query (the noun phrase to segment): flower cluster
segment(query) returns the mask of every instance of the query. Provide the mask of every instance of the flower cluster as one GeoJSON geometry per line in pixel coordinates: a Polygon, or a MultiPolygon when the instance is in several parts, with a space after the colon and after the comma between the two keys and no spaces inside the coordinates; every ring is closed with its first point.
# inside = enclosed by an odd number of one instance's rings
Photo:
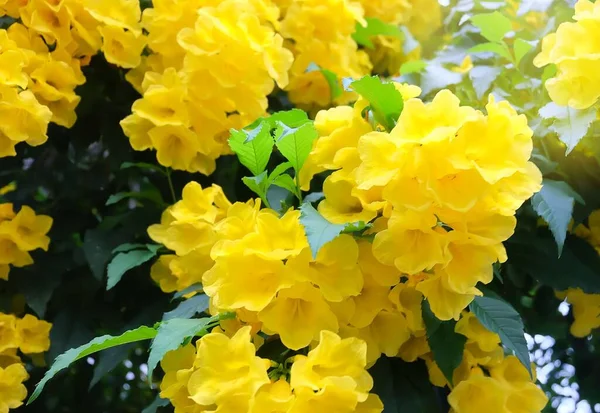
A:
{"type": "Polygon", "coordinates": [[[548,34],[542,41],[542,50],[534,60],[534,64],[538,67],[554,64],[557,69],[556,76],[546,81],[545,85],[551,99],[557,104],[578,109],[585,109],[595,104],[600,96],[600,78],[598,74],[600,69],[600,46],[596,40],[600,27],[600,4],[587,0],[579,0],[575,6],[574,22],[566,22],[561,24],[555,33],[548,34]]]}
{"type": "MultiPolygon", "coordinates": [[[[483,327],[472,313],[463,313],[462,317],[456,325],[456,332],[467,337],[462,363],[454,372],[453,378],[454,386],[448,397],[448,401],[454,413],[472,413],[486,411],[493,413],[515,413],[519,412],[538,413],[543,409],[548,400],[542,390],[535,385],[535,380],[515,356],[505,356],[498,335],[487,330],[483,327]]],[[[430,379],[434,385],[443,386],[448,384],[437,367],[433,365],[430,368],[430,379]]]]}
{"type": "MultiPolygon", "coordinates": [[[[359,49],[352,36],[357,24],[366,25],[363,8],[360,3],[349,0],[294,0],[290,4],[281,23],[280,32],[284,38],[289,40],[289,47],[294,53],[294,61],[290,73],[290,83],[287,88],[290,100],[297,106],[307,108],[328,106],[333,98],[330,87],[324,75],[318,70],[311,70],[311,64],[336,74],[338,78],[349,77],[358,78],[370,72],[371,64],[365,51],[359,49]]],[[[338,103],[344,100],[348,101],[347,93],[337,99],[338,103]]]]}
{"type": "Polygon", "coordinates": [[[325,197],[318,209],[331,222],[341,223],[377,218],[372,229],[374,233],[373,254],[380,263],[395,266],[405,277],[419,279],[416,287],[430,302],[433,312],[442,320],[459,317],[461,311],[480,293],[475,286],[478,282],[489,283],[492,279],[492,263],[507,260],[502,243],[514,232],[516,209],[541,187],[541,174],[534,164],[528,161],[532,150],[532,134],[523,115],[518,115],[507,102],[496,103],[490,96],[486,115],[470,107],[460,105],[459,99],[447,90],[439,92],[430,104],[413,97],[421,92],[416,87],[397,85],[405,100],[404,109],[396,125],[390,133],[374,131],[370,123],[361,116],[367,102],[357,102],[354,107],[340,107],[318,114],[315,124],[320,134],[304,172],[304,183],[314,173],[324,169],[336,170],[325,181],[323,186],[325,197]]]}
{"type": "Polygon", "coordinates": [[[273,29],[279,15],[277,7],[265,0],[228,0],[207,4],[191,1],[159,1],[143,13],[143,26],[148,32],[148,45],[151,52],[139,68],[131,72],[129,79],[144,96],[133,104],[132,113],[120,123],[135,150],[155,149],[158,163],[176,169],[209,174],[215,170],[215,158],[228,152],[227,139],[229,129],[243,127],[265,114],[268,105],[266,96],[272,92],[276,83],[281,87],[287,86],[288,70],[292,62],[292,53],[283,47],[283,39],[273,29]]]}
{"type": "Polygon", "coordinates": [[[47,130],[49,121],[70,128],[76,121],[75,109],[81,99],[73,90],[86,81],[80,68],[89,62],[91,56],[102,50],[107,60],[122,67],[131,68],[138,65],[145,41],[141,31],[139,2],[135,0],[109,0],[99,1],[65,0],[58,3],[46,0],[7,0],[0,5],[0,16],[7,15],[20,21],[12,23],[7,30],[0,30],[0,59],[4,70],[0,78],[0,94],[2,101],[3,124],[0,128],[0,157],[16,156],[15,145],[22,141],[34,147],[47,141],[47,130]]]}
{"type": "Polygon", "coordinates": [[[46,235],[52,225],[52,218],[44,215],[36,215],[34,211],[28,206],[23,206],[17,214],[14,212],[12,203],[4,203],[0,205],[0,279],[7,280],[9,275],[10,265],[17,267],[22,267],[32,264],[33,260],[29,253],[34,250],[39,249],[47,251],[50,240],[46,235]]]}
{"type": "Polygon", "coordinates": [[[298,355],[287,361],[293,362],[291,370],[285,369],[284,375],[276,377],[281,367],[274,362],[256,356],[256,349],[251,340],[250,327],[243,327],[230,337],[217,331],[204,336],[197,341],[195,347],[190,344],[167,354],[161,363],[165,375],[161,383],[161,397],[169,399],[175,408],[175,413],[182,413],[215,410],[225,413],[274,413],[278,412],[299,413],[312,409],[316,412],[324,412],[332,406],[340,413],[352,412],[377,413],[383,411],[383,405],[377,396],[369,393],[373,385],[372,379],[365,369],[366,363],[366,344],[355,338],[342,339],[333,333],[324,331],[318,345],[305,356],[298,355]],[[284,378],[290,376],[289,382],[284,378]]]}
{"type": "Polygon", "coordinates": [[[7,412],[22,405],[27,395],[27,390],[23,383],[29,376],[25,367],[17,351],[32,357],[48,350],[50,346],[49,333],[52,325],[31,315],[25,315],[22,319],[10,314],[0,313],[0,397],[0,411],[7,412]]]}

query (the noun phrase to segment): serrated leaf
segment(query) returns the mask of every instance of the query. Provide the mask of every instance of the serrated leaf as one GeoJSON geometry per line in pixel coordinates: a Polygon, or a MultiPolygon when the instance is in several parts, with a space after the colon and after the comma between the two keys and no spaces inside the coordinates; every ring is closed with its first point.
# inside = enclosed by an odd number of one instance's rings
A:
{"type": "Polygon", "coordinates": [[[298,193],[298,189],[294,180],[290,175],[286,174],[282,174],[274,179],[271,184],[287,190],[299,198],[300,194],[298,193]]]}
{"type": "Polygon", "coordinates": [[[143,409],[141,413],[156,413],[159,407],[164,407],[169,405],[170,403],[168,399],[163,399],[159,397],[161,396],[157,396],[155,400],[148,406],[144,409],[143,409]]]}
{"type": "Polygon", "coordinates": [[[287,111],[281,111],[271,114],[268,118],[272,123],[273,126],[278,121],[290,127],[298,127],[310,121],[306,112],[300,109],[295,108],[287,111]]]}
{"type": "Polygon", "coordinates": [[[501,72],[501,68],[494,67],[488,66],[476,66],[468,73],[476,93],[478,99],[481,99],[488,90],[497,77],[501,72]]]}
{"type": "Polygon", "coordinates": [[[533,48],[532,44],[520,38],[517,38],[514,42],[513,48],[515,57],[515,62],[518,66],[520,62],[525,55],[533,48]]]}
{"type": "Polygon", "coordinates": [[[277,125],[281,128],[281,132],[277,138],[275,144],[283,156],[290,162],[296,173],[299,173],[309,154],[311,152],[314,140],[319,136],[312,122],[306,123],[298,127],[290,127],[277,120],[277,125]]]}
{"type": "Polygon", "coordinates": [[[424,96],[430,93],[431,91],[443,89],[450,85],[457,84],[461,82],[463,78],[462,74],[449,70],[438,64],[429,64],[421,75],[421,83],[422,95],[424,96]]]}
{"type": "Polygon", "coordinates": [[[263,171],[262,173],[256,176],[252,177],[243,177],[242,182],[262,199],[264,199],[266,195],[267,187],[268,189],[267,171],[263,171]]]}
{"type": "Polygon", "coordinates": [[[532,197],[531,202],[532,206],[538,215],[547,222],[557,244],[559,258],[562,252],[569,224],[572,217],[575,198],[577,197],[578,201],[583,202],[583,200],[566,182],[545,179],[541,190],[532,197]]]}
{"type": "Polygon", "coordinates": [[[288,171],[288,170],[292,168],[292,164],[289,162],[284,162],[284,163],[277,165],[270,174],[269,177],[269,181],[271,182],[281,175],[288,171]]]}
{"type": "Polygon", "coordinates": [[[595,121],[597,116],[595,108],[591,107],[583,110],[578,110],[565,106],[559,106],[552,102],[546,105],[539,110],[539,115],[545,119],[555,119],[549,129],[556,133],[561,141],[566,145],[566,156],[576,147],[579,142],[586,134],[591,124],[595,121]]]}
{"type": "Polygon", "coordinates": [[[500,42],[508,32],[512,30],[512,23],[508,18],[496,10],[495,12],[476,15],[471,17],[471,20],[474,25],[480,29],[481,35],[491,42],[500,42]]]}
{"type": "Polygon", "coordinates": [[[312,254],[313,258],[316,258],[317,254],[321,247],[336,238],[344,230],[345,225],[334,224],[325,219],[310,203],[304,203],[300,208],[301,214],[300,221],[304,228],[312,254]]]}
{"type": "Polygon", "coordinates": [[[531,363],[527,346],[524,334],[524,326],[521,318],[518,312],[509,304],[505,301],[490,297],[482,296],[484,297],[476,297],[469,306],[470,311],[474,313],[477,318],[485,328],[499,335],[502,343],[506,348],[514,352],[516,356],[526,368],[532,376],[531,363]]]}
{"type": "Polygon", "coordinates": [[[366,76],[350,84],[352,89],[369,101],[371,109],[377,122],[383,126],[389,131],[394,127],[403,109],[404,103],[401,93],[396,89],[392,83],[385,83],[377,76],[366,76]]]}
{"type": "Polygon", "coordinates": [[[239,131],[234,129],[230,131],[229,145],[233,152],[237,155],[240,162],[250,170],[255,176],[260,174],[265,170],[273,149],[274,143],[270,133],[270,123],[263,119],[255,128],[248,130],[243,129],[239,131]]]}
{"type": "Polygon", "coordinates": [[[45,374],[41,381],[37,384],[27,403],[28,405],[38,398],[47,382],[53,378],[57,373],[68,367],[71,363],[95,353],[109,348],[135,342],[154,338],[158,334],[156,329],[144,326],[142,326],[136,329],[128,331],[118,336],[105,335],[100,337],[95,338],[88,343],[73,349],[71,349],[58,356],[50,368],[45,374]]]}
{"type": "Polygon", "coordinates": [[[324,198],[324,193],[322,192],[314,192],[309,194],[304,197],[304,201],[308,203],[314,203],[319,201],[324,198]]]}
{"type": "Polygon", "coordinates": [[[167,352],[179,348],[185,339],[191,337],[198,335],[202,335],[206,333],[206,326],[213,321],[218,320],[218,317],[195,319],[181,319],[175,318],[161,323],[154,339],[151,345],[148,363],[148,379],[151,380],[152,374],[158,363],[164,356],[167,352]]]}
{"type": "Polygon", "coordinates": [[[494,53],[498,55],[502,56],[509,60],[513,60],[512,59],[510,52],[506,44],[502,42],[502,43],[489,42],[487,43],[482,43],[475,46],[467,50],[467,52],[472,54],[477,53],[494,53]]]}
{"type": "Polygon", "coordinates": [[[446,379],[448,383],[453,384],[453,372],[462,363],[464,349],[467,338],[463,335],[459,334],[455,332],[456,321],[452,320],[446,321],[441,321],[435,316],[431,310],[427,300],[422,300],[422,314],[424,323],[426,328],[427,340],[433,354],[436,363],[446,379]]]}
{"type": "Polygon", "coordinates": [[[357,221],[359,222],[348,223],[344,225],[344,229],[343,232],[346,233],[360,232],[372,227],[372,224],[362,221],[357,221]]]}
{"type": "Polygon", "coordinates": [[[364,46],[370,49],[374,49],[375,47],[371,40],[371,37],[380,35],[391,36],[401,39],[403,38],[403,34],[399,27],[395,25],[383,22],[382,20],[372,17],[365,18],[367,25],[365,26],[357,22],[355,32],[351,35],[357,44],[364,46]]]}
{"type": "Polygon", "coordinates": [[[152,251],[147,249],[145,250],[135,250],[117,254],[108,265],[107,272],[107,285],[106,289],[107,291],[114,287],[121,279],[124,274],[131,269],[136,267],[148,261],[156,256],[157,250],[152,251]]]}
{"type": "Polygon", "coordinates": [[[400,71],[399,71],[401,75],[406,75],[412,73],[419,73],[424,70],[427,65],[425,61],[419,60],[412,60],[414,61],[409,61],[405,63],[400,67],[400,71]]]}
{"type": "Polygon", "coordinates": [[[207,310],[209,305],[209,297],[204,294],[199,294],[180,302],[178,306],[174,309],[168,312],[164,313],[162,320],[167,321],[173,319],[187,319],[191,318],[197,314],[197,313],[201,313],[207,310]]]}

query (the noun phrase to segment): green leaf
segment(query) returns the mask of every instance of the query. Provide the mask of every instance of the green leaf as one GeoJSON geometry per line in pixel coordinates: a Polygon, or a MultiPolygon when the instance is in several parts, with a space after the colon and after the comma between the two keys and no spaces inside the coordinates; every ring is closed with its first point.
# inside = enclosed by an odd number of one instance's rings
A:
{"type": "Polygon", "coordinates": [[[137,249],[146,249],[146,244],[142,244],[124,243],[112,250],[112,254],[115,254],[121,252],[126,252],[137,249]]]}
{"type": "Polygon", "coordinates": [[[509,259],[514,268],[529,274],[540,282],[557,290],[565,290],[569,288],[580,288],[585,292],[591,294],[600,294],[600,257],[592,246],[586,241],[574,235],[567,235],[563,250],[560,258],[554,253],[555,241],[550,238],[537,237],[528,242],[516,243],[514,239],[506,245],[509,259]]]}
{"type": "Polygon", "coordinates": [[[116,194],[111,195],[108,199],[105,204],[107,206],[115,204],[122,200],[130,198],[139,199],[146,199],[151,201],[158,205],[166,205],[162,197],[162,196],[158,190],[154,189],[155,190],[146,190],[138,192],[120,192],[116,194]]]}
{"type": "Polygon", "coordinates": [[[487,66],[481,65],[483,66],[476,66],[468,73],[476,93],[478,99],[481,99],[488,90],[497,77],[501,73],[502,69],[497,67],[487,66]]]}
{"type": "Polygon", "coordinates": [[[124,274],[131,269],[136,267],[148,261],[157,255],[157,250],[147,250],[135,250],[117,254],[109,264],[107,270],[107,285],[106,289],[107,291],[114,287],[121,279],[124,274]]]}
{"type": "Polygon", "coordinates": [[[321,68],[317,65],[312,62],[307,68],[306,72],[319,71],[323,75],[329,86],[330,90],[330,97],[332,101],[338,97],[343,93],[343,89],[340,85],[337,75],[333,72],[327,69],[321,68]]]}
{"type": "Polygon", "coordinates": [[[296,173],[299,173],[309,154],[311,152],[314,140],[319,136],[312,122],[306,123],[298,127],[290,127],[277,120],[277,125],[281,130],[275,142],[276,146],[284,157],[290,162],[296,173]]]}
{"type": "Polygon", "coordinates": [[[485,328],[499,335],[503,345],[510,350],[514,352],[516,356],[526,368],[531,375],[532,375],[530,358],[524,334],[524,326],[521,318],[518,312],[509,304],[505,301],[490,297],[482,296],[484,297],[475,297],[474,301],[469,305],[470,311],[474,313],[477,318],[485,328]]]}
{"type": "Polygon", "coordinates": [[[153,328],[142,326],[136,329],[128,331],[118,336],[105,335],[94,339],[88,343],[73,349],[71,349],[57,357],[51,367],[45,374],[41,381],[37,384],[27,403],[28,405],[38,398],[47,382],[53,378],[57,373],[66,368],[72,363],[78,360],[100,351],[113,347],[144,340],[152,339],[157,335],[157,331],[153,328]]]}
{"type": "Polygon", "coordinates": [[[286,174],[282,174],[274,179],[272,182],[273,185],[283,188],[287,190],[293,194],[298,198],[300,198],[300,194],[298,193],[298,189],[294,180],[290,175],[286,174]]]}
{"type": "Polygon", "coordinates": [[[508,32],[512,30],[512,23],[507,17],[497,11],[493,11],[495,12],[476,15],[471,17],[471,20],[474,25],[480,29],[481,35],[491,42],[500,42],[508,32]]]}
{"type": "Polygon", "coordinates": [[[169,405],[170,403],[168,399],[163,399],[159,397],[161,396],[157,396],[155,400],[148,406],[144,409],[143,409],[141,413],[156,413],[159,407],[164,407],[169,405]]]}
{"type": "Polygon", "coordinates": [[[266,121],[262,121],[254,129],[248,130],[243,129],[239,131],[234,129],[230,130],[231,134],[229,144],[233,152],[237,155],[240,162],[250,170],[255,176],[261,174],[266,168],[268,162],[271,155],[274,143],[270,133],[270,124],[266,121]]]}
{"type": "Polygon", "coordinates": [[[575,199],[580,203],[584,203],[583,199],[565,182],[561,181],[556,181],[544,178],[542,190],[532,196],[531,203],[537,214],[547,222],[557,244],[559,258],[562,252],[568,229],[572,216],[575,199]]]}
{"type": "Polygon", "coordinates": [[[167,352],[179,348],[185,339],[198,335],[202,335],[206,333],[206,327],[209,323],[218,319],[218,317],[211,318],[191,319],[183,319],[175,318],[161,323],[158,329],[156,336],[151,345],[148,363],[148,379],[151,380],[152,374],[158,363],[164,356],[167,352]]]}
{"type": "Polygon", "coordinates": [[[188,294],[196,292],[202,292],[203,290],[203,285],[200,283],[195,283],[188,287],[183,290],[179,291],[178,292],[174,294],[173,299],[178,299],[188,294]]]}
{"type": "Polygon", "coordinates": [[[359,222],[349,223],[345,224],[343,232],[346,233],[360,232],[370,228],[372,227],[372,224],[362,221],[357,221],[359,222]]]}
{"type": "Polygon", "coordinates": [[[424,96],[435,90],[443,89],[451,85],[460,83],[463,79],[463,75],[447,69],[439,64],[434,64],[430,63],[427,66],[421,76],[421,83],[422,95],[424,96]]]}
{"type": "Polygon", "coordinates": [[[456,333],[455,330],[456,321],[452,320],[446,321],[439,320],[433,313],[427,300],[422,300],[422,314],[426,329],[427,335],[427,340],[433,354],[436,363],[445,377],[449,384],[453,384],[453,372],[462,363],[464,349],[467,338],[463,335],[456,333]]]}
{"type": "Polygon", "coordinates": [[[269,178],[269,182],[273,182],[277,177],[283,174],[293,167],[291,163],[289,162],[284,162],[284,163],[277,165],[270,174],[268,180],[269,178]]]}
{"type": "Polygon", "coordinates": [[[313,257],[316,258],[317,254],[321,247],[336,238],[344,230],[345,225],[334,224],[325,219],[310,203],[304,203],[300,208],[301,212],[300,221],[304,228],[313,257]]]}
{"type": "Polygon", "coordinates": [[[544,119],[555,119],[549,129],[556,133],[561,141],[566,145],[566,156],[570,153],[587,133],[590,126],[596,119],[597,115],[594,107],[582,110],[578,110],[565,106],[560,106],[550,102],[539,110],[539,115],[544,119]]]}
{"type": "Polygon", "coordinates": [[[475,46],[466,51],[473,54],[478,53],[483,53],[490,52],[504,57],[509,60],[513,60],[507,45],[503,42],[501,43],[489,42],[487,43],[482,43],[475,46]]]}
{"type": "Polygon", "coordinates": [[[271,125],[274,127],[278,121],[290,127],[298,127],[310,121],[306,112],[300,109],[295,108],[287,111],[282,111],[276,112],[271,115],[267,119],[271,120],[271,125]]]}
{"type": "Polygon", "coordinates": [[[398,26],[384,22],[378,18],[368,17],[364,19],[367,23],[366,27],[357,22],[356,25],[355,32],[351,35],[357,44],[364,46],[370,49],[374,49],[375,47],[370,38],[379,35],[392,36],[401,39],[403,38],[403,34],[401,30],[398,26]]]}
{"type": "Polygon", "coordinates": [[[394,127],[403,109],[404,102],[401,93],[396,89],[392,83],[385,83],[377,76],[366,76],[351,83],[352,89],[370,102],[371,109],[377,122],[384,126],[389,131],[394,127]]]}
{"type": "Polygon", "coordinates": [[[194,296],[179,303],[177,307],[171,311],[164,313],[163,317],[163,321],[174,319],[188,319],[193,317],[198,313],[202,313],[208,309],[209,302],[209,298],[204,294],[200,294],[194,296]]]}
{"type": "Polygon", "coordinates": [[[520,38],[516,38],[514,42],[513,48],[515,57],[515,62],[518,66],[520,62],[525,55],[533,48],[532,44],[520,38]]]}
{"type": "Polygon", "coordinates": [[[420,73],[425,68],[427,64],[422,60],[412,60],[414,61],[409,61],[404,63],[400,68],[400,74],[402,75],[406,75],[412,73],[420,73]]]}
{"type": "Polygon", "coordinates": [[[384,405],[383,413],[440,413],[436,395],[429,381],[429,376],[425,363],[421,360],[409,363],[395,357],[391,358],[382,355],[369,371],[374,381],[374,386],[372,392],[379,396],[384,405]]]}
{"type": "Polygon", "coordinates": [[[252,177],[243,177],[242,182],[262,199],[264,200],[266,197],[266,193],[268,186],[267,171],[263,171],[263,172],[256,176],[252,177]]]}

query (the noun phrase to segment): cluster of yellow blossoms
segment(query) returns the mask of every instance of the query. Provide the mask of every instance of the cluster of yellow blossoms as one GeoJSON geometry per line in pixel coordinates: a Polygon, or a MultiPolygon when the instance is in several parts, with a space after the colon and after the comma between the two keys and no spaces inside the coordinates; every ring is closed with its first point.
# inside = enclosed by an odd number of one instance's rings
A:
{"type": "Polygon", "coordinates": [[[541,53],[535,57],[534,63],[538,68],[550,64],[556,65],[557,71],[556,76],[548,80],[545,84],[551,99],[557,104],[578,109],[585,109],[595,104],[600,96],[600,45],[597,41],[597,34],[600,28],[600,4],[587,0],[579,0],[575,6],[574,22],[566,22],[561,24],[555,33],[548,34],[543,40],[541,53]]]}
{"type": "MultiPolygon", "coordinates": [[[[571,288],[562,292],[557,292],[558,297],[567,301],[571,305],[571,309],[574,319],[570,329],[571,334],[576,337],[586,337],[590,335],[594,329],[600,328],[600,294],[594,294],[584,293],[580,288],[571,288]]],[[[574,233],[579,237],[584,239],[600,253],[600,210],[596,210],[589,215],[587,226],[580,224],[575,228],[574,233]]]]}
{"type": "MultiPolygon", "coordinates": [[[[537,413],[541,411],[548,401],[543,391],[535,385],[535,378],[531,378],[528,371],[515,356],[505,356],[498,335],[487,330],[483,327],[472,313],[464,313],[456,326],[454,331],[467,337],[462,363],[454,372],[452,389],[448,399],[452,413],[474,413],[486,411],[492,413],[515,413],[520,412],[537,413]]],[[[430,364],[430,378],[433,384],[444,387],[448,383],[436,366],[430,364]]]]}
{"type": "Polygon", "coordinates": [[[283,39],[274,30],[280,12],[276,6],[265,0],[181,1],[156,0],[143,14],[142,23],[148,35],[149,56],[145,57],[142,65],[130,73],[128,78],[144,96],[133,104],[132,113],[120,123],[135,150],[155,149],[159,163],[176,169],[209,174],[215,170],[215,158],[228,152],[227,140],[229,128],[242,128],[264,114],[268,105],[266,97],[272,92],[276,82],[281,88],[288,83],[288,70],[292,62],[292,53],[283,47],[283,39]]]}
{"type": "Polygon", "coordinates": [[[66,0],[58,2],[47,0],[5,0],[0,5],[0,16],[9,16],[17,20],[6,30],[0,30],[0,60],[2,67],[0,78],[0,93],[2,104],[3,123],[0,127],[0,157],[17,155],[14,146],[21,141],[34,147],[47,141],[47,129],[49,121],[70,128],[76,120],[75,109],[80,100],[73,90],[85,82],[80,66],[88,64],[91,56],[102,50],[108,61],[127,68],[138,66],[145,43],[140,24],[140,9],[138,0],[66,0]]]}
{"type": "Polygon", "coordinates": [[[461,311],[480,293],[475,286],[478,282],[489,283],[492,279],[492,263],[506,261],[506,254],[502,243],[512,235],[516,223],[515,212],[541,186],[541,173],[529,159],[532,149],[532,134],[523,115],[518,115],[506,101],[497,103],[490,97],[486,115],[470,107],[460,106],[459,100],[448,90],[440,91],[430,104],[415,98],[420,92],[418,87],[397,84],[405,100],[404,109],[391,133],[375,131],[369,122],[361,115],[368,102],[359,100],[353,107],[338,107],[318,114],[315,125],[321,137],[317,140],[304,171],[305,185],[313,173],[326,169],[335,170],[325,181],[323,188],[326,199],[319,204],[319,211],[331,222],[340,223],[371,220],[379,215],[372,229],[375,234],[372,250],[374,256],[382,264],[393,266],[416,285],[429,301],[436,316],[443,320],[459,317],[461,311]]]}
{"type": "Polygon", "coordinates": [[[306,355],[298,355],[286,361],[293,363],[289,372],[290,380],[286,381],[286,374],[278,377],[267,371],[277,363],[255,356],[256,349],[251,340],[251,327],[240,328],[232,337],[217,331],[204,336],[196,342],[196,347],[188,345],[167,354],[161,363],[166,374],[161,384],[161,397],[169,399],[175,408],[176,413],[215,411],[226,413],[303,413],[310,410],[316,413],[331,411],[342,413],[381,413],[383,406],[377,395],[369,394],[374,382],[366,370],[366,344],[355,338],[342,339],[335,334],[327,331],[321,333],[319,344],[306,355]]]}
{"type": "Polygon", "coordinates": [[[7,280],[9,275],[10,265],[17,267],[21,267],[29,265],[33,263],[32,257],[28,253],[39,248],[47,251],[50,240],[46,235],[52,225],[52,218],[45,215],[36,215],[34,211],[28,206],[23,206],[17,214],[15,214],[12,203],[4,203],[0,205],[0,279],[7,280]]]}
{"type": "MultiPolygon", "coordinates": [[[[348,0],[296,0],[286,1],[254,0],[174,1],[156,0],[152,7],[144,10],[141,25],[147,33],[148,55],[142,57],[141,63],[127,74],[127,78],[143,96],[133,104],[132,113],[120,123],[134,150],[155,149],[159,164],[176,169],[209,174],[214,171],[216,158],[229,152],[227,139],[230,128],[240,129],[266,113],[268,95],[278,86],[285,89],[294,105],[305,108],[324,107],[332,103],[332,91],[327,79],[319,69],[327,70],[338,78],[351,77],[357,78],[371,72],[372,64],[366,51],[359,48],[352,36],[357,24],[365,24],[365,16],[389,20],[388,6],[395,10],[391,24],[406,24],[421,37],[426,37],[441,24],[439,3],[429,0],[393,1],[387,6],[376,7],[368,2],[361,3],[348,0]]],[[[406,59],[401,49],[401,40],[380,35],[377,47],[370,52],[379,67],[393,67],[396,74],[400,62],[406,59]]],[[[335,102],[347,102],[352,99],[353,93],[344,92],[335,102]]],[[[138,52],[137,47],[129,47],[131,53],[138,52]]]]}
{"type": "MultiPolygon", "coordinates": [[[[464,309],[480,292],[476,287],[477,282],[490,283],[493,263],[507,260],[502,243],[514,232],[516,209],[541,186],[541,173],[529,160],[532,151],[531,132],[524,117],[505,102],[488,101],[487,115],[461,104],[452,93],[444,89],[429,104],[417,99],[419,87],[395,84],[406,102],[396,125],[388,134],[368,119],[367,102],[361,99],[353,107],[342,106],[318,113],[314,123],[319,135],[299,179],[306,187],[315,173],[334,169],[322,185],[325,198],[318,206],[320,214],[336,224],[375,220],[364,236],[374,236],[373,242],[346,234],[339,235],[312,256],[298,210],[290,209],[280,215],[268,208],[262,209],[259,199],[231,204],[217,185],[204,189],[193,181],[183,189],[182,200],[165,210],[160,223],[149,227],[150,238],[175,252],[161,257],[152,267],[152,276],[165,292],[180,291],[200,282],[210,301],[210,313],[237,312],[236,323],[222,323],[220,333],[231,335],[244,325],[259,346],[263,337],[257,334],[277,335],[288,349],[297,350],[317,344],[325,332],[337,333],[341,337],[356,338],[365,345],[365,364],[370,367],[382,354],[410,361],[422,358],[436,371],[421,314],[422,298],[427,299],[435,315],[442,320],[459,319],[464,309]]],[[[470,383],[476,380],[475,366],[487,366],[476,349],[468,346],[461,380],[470,383]]],[[[504,389],[503,407],[522,396],[513,396],[501,378],[503,369],[516,369],[512,358],[500,359],[494,384],[504,389]]],[[[537,390],[530,379],[510,384],[537,390]]],[[[477,322],[470,313],[466,313],[458,326],[477,322]]],[[[498,338],[491,350],[503,356],[498,338]]],[[[531,403],[546,404],[543,394],[531,403]]],[[[189,395],[195,393],[188,384],[189,395]]]]}
{"type": "Polygon", "coordinates": [[[34,357],[48,350],[50,346],[49,333],[52,325],[31,315],[25,315],[22,319],[10,314],[0,313],[0,411],[7,412],[22,405],[27,395],[27,390],[23,383],[29,376],[26,369],[17,352],[19,351],[24,354],[34,357]]]}

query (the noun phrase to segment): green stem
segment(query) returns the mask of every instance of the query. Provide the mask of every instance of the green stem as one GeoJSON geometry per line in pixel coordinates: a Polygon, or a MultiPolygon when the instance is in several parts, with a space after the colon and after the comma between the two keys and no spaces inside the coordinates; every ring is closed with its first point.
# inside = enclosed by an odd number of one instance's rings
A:
{"type": "Polygon", "coordinates": [[[171,170],[170,168],[166,168],[166,174],[170,191],[173,201],[173,203],[176,203],[177,201],[171,177],[171,170]]]}
{"type": "Polygon", "coordinates": [[[300,175],[299,171],[296,171],[295,177],[295,181],[296,185],[297,193],[300,205],[303,203],[302,190],[301,191],[300,179],[300,175]]]}

